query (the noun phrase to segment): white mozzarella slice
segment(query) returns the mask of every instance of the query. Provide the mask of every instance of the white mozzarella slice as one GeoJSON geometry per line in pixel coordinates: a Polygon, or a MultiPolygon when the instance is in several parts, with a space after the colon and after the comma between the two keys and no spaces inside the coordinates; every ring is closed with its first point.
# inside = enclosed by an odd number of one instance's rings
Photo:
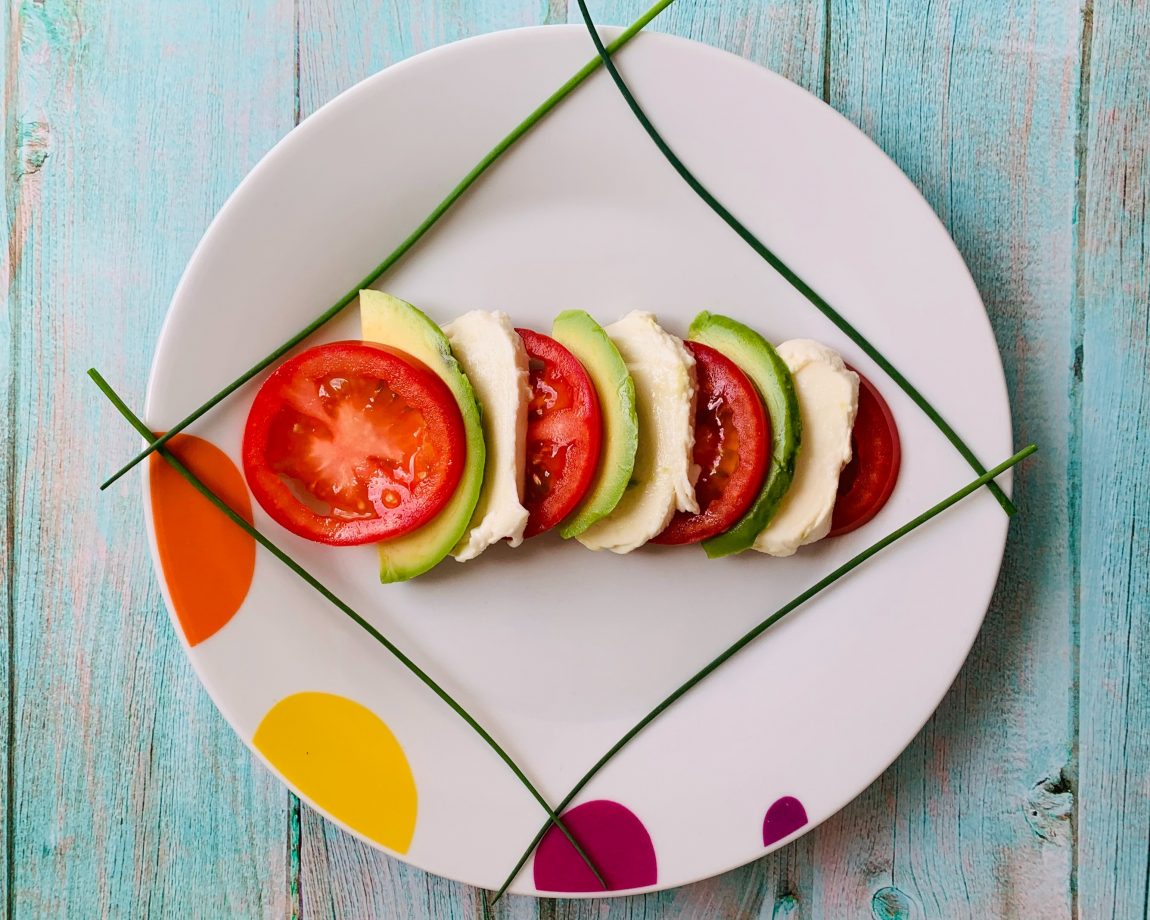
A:
{"type": "Polygon", "coordinates": [[[664,530],[676,510],[698,513],[693,486],[699,473],[692,463],[696,390],[695,360],[680,340],[661,329],[652,313],[636,311],[604,329],[617,348],[634,380],[638,421],[638,441],[632,481],[614,510],[576,538],[586,547],[596,550],[605,549],[622,554],[636,549],[664,530]]]}
{"type": "Polygon", "coordinates": [[[507,539],[513,547],[522,542],[528,514],[522,503],[526,449],[527,404],[530,397],[528,358],[521,339],[505,313],[475,310],[465,314],[443,328],[451,344],[452,350],[471,383],[481,408],[483,430],[486,446],[486,463],[480,496],[467,533],[451,553],[460,562],[473,559],[494,543],[507,539]]]}
{"type": "Polygon", "coordinates": [[[792,373],[802,424],[801,442],[793,480],[769,525],[756,539],[753,549],[775,556],[791,556],[800,547],[822,539],[829,532],[841,471],[851,458],[851,436],[858,403],[859,376],[846,367],[840,355],[829,347],[808,339],[785,341],[776,350],[792,373]]]}

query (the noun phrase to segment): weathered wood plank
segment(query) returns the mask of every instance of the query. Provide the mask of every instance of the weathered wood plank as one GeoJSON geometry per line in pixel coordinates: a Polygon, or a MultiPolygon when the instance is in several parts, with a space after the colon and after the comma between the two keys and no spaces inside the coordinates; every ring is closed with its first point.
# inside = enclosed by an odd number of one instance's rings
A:
{"type": "Polygon", "coordinates": [[[299,94],[301,119],[306,117],[338,93],[391,64],[438,45],[496,30],[562,21],[563,12],[554,12],[555,0],[485,0],[478,2],[455,0],[398,4],[384,0],[299,0],[299,94]]]}
{"type": "Polygon", "coordinates": [[[940,709],[904,755],[872,789],[817,833],[815,848],[819,877],[809,916],[859,916],[869,908],[875,917],[1067,917],[1071,910],[1070,774],[1072,753],[1073,563],[1070,546],[1068,471],[1072,372],[1073,239],[1075,106],[1078,84],[1080,10],[1074,0],[1015,0],[1007,4],[966,0],[932,3],[835,0],[831,20],[830,101],[879,143],[917,183],[955,237],[983,294],[1003,353],[1013,403],[1017,444],[1037,440],[1044,454],[1014,479],[1022,512],[1012,529],[1000,588],[971,657],[940,709]]]}
{"type": "Polygon", "coordinates": [[[211,216],[257,157],[292,125],[293,20],[291,0],[229,4],[169,4],[134,0],[108,5],[39,0],[14,5],[10,55],[18,68],[4,105],[9,124],[9,313],[15,350],[16,400],[9,404],[17,453],[12,494],[4,496],[14,525],[13,593],[15,677],[14,884],[9,894],[14,917],[273,916],[286,914],[285,793],[251,759],[199,687],[163,610],[146,550],[138,483],[131,479],[102,497],[95,489],[110,463],[138,447],[138,440],[104,404],[84,377],[86,367],[98,364],[138,407],[159,323],[183,265],[211,216]]]}
{"type": "MultiPolygon", "coordinates": [[[[817,95],[823,95],[826,25],[825,4],[784,2],[780,0],[726,0],[718,4],[679,0],[658,17],[649,29],[690,38],[727,50],[774,70],[817,95]]],[[[641,0],[588,0],[588,8],[597,23],[603,25],[627,25],[651,5],[641,0]]],[[[567,21],[582,24],[582,18],[575,0],[570,0],[567,21]]]]}
{"type": "Polygon", "coordinates": [[[1080,757],[1078,831],[1078,905],[1081,918],[1146,918],[1148,901],[1150,821],[1150,594],[1150,57],[1150,4],[1142,0],[1098,0],[1093,5],[1092,38],[1088,47],[1089,77],[1083,129],[1081,241],[1082,340],[1080,757]]]}
{"type": "Polygon", "coordinates": [[[10,840],[11,825],[12,759],[11,733],[13,729],[11,703],[14,688],[12,663],[14,624],[12,617],[13,588],[12,503],[16,449],[14,434],[15,412],[15,345],[10,287],[12,279],[10,253],[12,218],[11,182],[12,142],[11,122],[14,110],[9,103],[14,86],[15,69],[11,66],[16,50],[10,25],[16,11],[10,7],[0,21],[0,84],[3,88],[4,114],[0,121],[0,146],[4,164],[2,242],[0,249],[0,276],[2,283],[0,310],[0,416],[0,489],[5,509],[4,527],[0,532],[0,606],[0,755],[0,776],[4,785],[0,795],[0,905],[9,906],[10,840]]]}
{"type": "MultiPolygon", "coordinates": [[[[1025,511],[1014,529],[1000,594],[972,658],[941,710],[904,757],[851,807],[791,848],[722,878],[669,893],[609,903],[508,901],[498,917],[842,917],[1068,916],[1070,908],[1069,790],[1076,787],[1071,745],[1076,546],[1081,545],[1082,647],[1078,900],[1080,917],[1141,916],[1146,898],[1150,789],[1138,766],[1146,762],[1148,542],[1146,505],[1147,223],[1147,8],[1144,0],[1096,3],[1085,138],[1080,327],[1073,320],[1074,113],[1078,83],[1078,11],[1075,2],[892,1],[833,2],[829,85],[822,82],[822,4],[739,2],[713,7],[681,1],[660,25],[762,61],[830,99],[890,152],[922,188],[955,235],[985,295],[1007,361],[1020,439],[1039,439],[1043,457],[1015,481],[1025,511]],[[1084,441],[1073,444],[1073,412],[1082,405],[1084,441]]],[[[148,581],[136,487],[124,486],[100,502],[90,491],[109,456],[121,456],[133,442],[88,393],[79,375],[96,358],[138,402],[158,321],[192,244],[229,189],[292,120],[391,60],[460,35],[570,16],[565,3],[397,4],[301,0],[298,104],[292,93],[291,2],[249,3],[234,9],[177,9],[171,4],[64,5],[51,1],[11,6],[5,93],[6,301],[0,321],[6,411],[0,422],[0,474],[8,497],[4,608],[15,615],[0,671],[16,656],[14,815],[17,886],[10,894],[19,916],[137,914],[181,909],[191,891],[205,916],[287,915],[292,905],[284,797],[227,730],[194,681],[148,581]]],[[[309,916],[480,917],[474,893],[382,858],[303,809],[299,833],[300,899],[309,916]]],[[[593,7],[600,22],[628,22],[644,4],[619,1],[593,7]]]]}

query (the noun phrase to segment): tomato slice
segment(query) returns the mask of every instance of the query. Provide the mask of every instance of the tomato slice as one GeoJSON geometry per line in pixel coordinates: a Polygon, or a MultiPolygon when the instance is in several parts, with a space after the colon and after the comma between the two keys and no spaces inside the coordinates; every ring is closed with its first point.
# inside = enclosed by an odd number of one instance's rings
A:
{"type": "Polygon", "coordinates": [[[840,475],[838,492],[832,518],[831,537],[849,533],[870,521],[886,503],[894,489],[901,465],[901,446],[897,427],[891,410],[879,391],[866,377],[859,373],[859,400],[855,423],[852,432],[852,458],[840,475]]]}
{"type": "Polygon", "coordinates": [[[725,531],[743,516],[761,488],[769,460],[770,426],[763,404],[752,382],[737,365],[717,350],[697,342],[685,341],[685,345],[696,358],[697,394],[693,461],[701,470],[694,490],[700,510],[697,514],[677,512],[666,529],[650,542],[676,545],[700,542],[725,531]]]}
{"type": "Polygon", "coordinates": [[[598,467],[602,433],[601,411],[593,383],[580,362],[570,351],[551,337],[526,329],[517,329],[529,357],[531,397],[528,409],[524,505],[530,513],[524,536],[532,537],[552,528],[572,512],[588,490],[598,467]]]}
{"type": "Polygon", "coordinates": [[[353,545],[374,542],[407,533],[431,519],[447,502],[457,486],[467,456],[462,415],[448,386],[431,370],[409,355],[375,343],[347,341],[316,346],[281,364],[262,385],[249,412],[243,443],[243,463],[248,483],[259,504],[278,523],[295,534],[328,545],[353,545]]]}

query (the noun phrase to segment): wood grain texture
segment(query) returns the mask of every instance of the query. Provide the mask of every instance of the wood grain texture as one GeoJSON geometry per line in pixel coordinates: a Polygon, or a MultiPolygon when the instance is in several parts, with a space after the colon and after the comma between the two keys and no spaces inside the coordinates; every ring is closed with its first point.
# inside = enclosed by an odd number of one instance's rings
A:
{"type": "MultiPolygon", "coordinates": [[[[651,23],[651,31],[665,32],[698,40],[734,53],[774,70],[817,95],[823,95],[826,25],[826,9],[823,3],[798,3],[779,0],[737,0],[733,2],[711,3],[704,0],[679,0],[651,23]]],[[[641,0],[588,0],[588,8],[598,25],[627,25],[650,5],[641,0]]],[[[583,24],[576,0],[570,0],[567,18],[569,22],[583,24]]]]}
{"type": "MultiPolygon", "coordinates": [[[[14,556],[12,535],[14,520],[9,510],[0,534],[0,671],[0,774],[3,784],[0,797],[0,904],[8,908],[10,875],[14,867],[10,860],[13,826],[11,822],[13,799],[13,727],[11,703],[14,695],[13,644],[14,556]]],[[[10,195],[10,183],[4,182],[3,221],[0,225],[4,245],[0,249],[0,277],[3,282],[0,305],[0,410],[0,492],[7,504],[14,492],[14,473],[18,446],[15,437],[15,403],[16,395],[14,317],[10,292],[12,276],[10,250],[13,204],[10,195]]],[[[3,116],[0,120],[0,150],[5,151],[5,164],[15,120],[13,108],[7,104],[14,91],[16,75],[10,39],[15,10],[9,7],[0,19],[0,85],[5,103],[3,116]]]]}
{"type": "Polygon", "coordinates": [[[830,101],[883,147],[921,189],[955,239],[983,295],[1002,351],[1013,405],[1016,444],[1037,441],[1041,460],[1022,469],[1014,481],[1022,513],[1012,527],[999,589],[974,651],[938,712],[878,785],[834,819],[817,835],[816,858],[821,880],[810,916],[858,916],[868,908],[880,917],[1070,917],[1072,910],[1071,794],[1067,776],[1072,766],[1074,593],[1069,511],[1072,354],[1074,155],[1080,28],[1079,8],[1075,0],[1013,0],[1008,4],[979,2],[832,2],[830,101]]]}
{"type": "MultiPolygon", "coordinates": [[[[1146,242],[1150,185],[1150,8],[1145,0],[678,0],[656,27],[723,47],[773,68],[827,99],[881,145],[922,190],[955,237],[987,302],[1008,371],[1018,443],[1036,439],[1043,453],[1015,478],[1022,514],[1012,530],[1000,589],[974,653],[939,711],[896,764],[847,809],[790,847],[723,877],[661,894],[604,902],[507,898],[493,915],[518,920],[658,918],[1121,918],[1146,917],[1150,816],[1150,648],[1150,460],[1150,245],[1146,242]]],[[[119,916],[482,918],[478,892],[391,860],[342,833],[282,791],[234,737],[194,680],[150,579],[137,486],[129,482],[98,498],[95,482],[136,444],[81,379],[87,365],[98,364],[138,406],[160,318],[191,248],[226,195],[272,142],[338,92],[392,62],[446,41],[500,28],[577,19],[567,0],[246,0],[235,3],[13,1],[3,22],[4,282],[0,330],[0,470],[7,506],[0,577],[0,751],[5,787],[0,814],[6,840],[0,895],[10,917],[119,916]]],[[[646,0],[592,2],[598,22],[629,23],[646,0]]]]}
{"type": "Polygon", "coordinates": [[[1126,919],[1147,917],[1150,826],[1150,580],[1150,455],[1146,449],[1150,427],[1150,80],[1150,3],[1139,0],[1094,3],[1091,41],[1088,47],[1089,77],[1083,129],[1081,241],[1082,298],[1081,583],[1081,698],[1078,833],[1078,896],[1081,916],[1126,919]]]}
{"type": "Polygon", "coordinates": [[[439,0],[423,3],[395,3],[388,0],[298,0],[299,47],[298,52],[300,118],[305,118],[341,91],[397,61],[445,43],[501,29],[544,24],[557,21],[554,9],[542,0],[484,0],[480,4],[463,0],[439,0]]]}
{"type": "Polygon", "coordinates": [[[291,126],[293,94],[291,4],[72,3],[41,0],[12,6],[5,102],[8,302],[16,393],[6,406],[17,450],[7,506],[12,535],[12,642],[4,647],[15,663],[12,839],[13,879],[7,906],[12,917],[41,917],[280,916],[287,912],[285,794],[253,761],[216,712],[192,673],[164,611],[147,555],[138,482],[131,480],[102,496],[96,487],[111,462],[137,448],[138,440],[96,394],[83,374],[89,365],[100,365],[139,407],[158,326],[183,265],[213,212],[256,159],[291,126]]]}

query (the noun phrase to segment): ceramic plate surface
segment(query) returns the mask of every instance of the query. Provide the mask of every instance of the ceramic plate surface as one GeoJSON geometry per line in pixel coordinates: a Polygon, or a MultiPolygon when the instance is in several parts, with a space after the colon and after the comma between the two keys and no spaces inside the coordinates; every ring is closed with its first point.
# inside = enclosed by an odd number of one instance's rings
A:
{"type": "MultiPolygon", "coordinates": [[[[560,309],[585,308],[606,324],[635,308],[652,310],[677,335],[704,308],[736,316],[774,341],[811,336],[834,346],[882,389],[898,420],[905,454],[898,488],[880,516],[859,531],[776,560],[753,553],[709,562],[698,548],[649,547],[623,558],[545,536],[514,550],[499,545],[467,565],[448,560],[413,583],[380,586],[373,547],[333,550],[292,537],[254,507],[255,523],[413,657],[499,738],[552,802],[657,701],[751,626],[859,550],[973,478],[971,469],[903,393],[696,199],[662,160],[603,73],[596,74],[511,151],[379,285],[445,322],[470,309],[505,309],[516,324],[546,331],[560,309]]],[[[984,489],[847,577],[758,640],[659,719],[585,790],[571,819],[618,890],[666,888],[715,874],[759,857],[828,818],[868,785],[903,749],[942,699],[979,630],[999,569],[1008,520],[984,489]]],[[[227,524],[202,519],[172,543],[170,482],[154,466],[145,485],[157,570],[196,671],[235,730],[297,793],[343,826],[421,868],[488,888],[497,887],[542,823],[543,812],[490,750],[448,709],[345,617],[227,524]]],[[[157,347],[147,406],[147,419],[156,430],[172,424],[335,301],[401,240],[482,154],[594,53],[581,26],[517,29],[445,46],[390,68],[338,97],[294,131],[260,163],[223,208],[186,269],[157,347]]],[[[702,44],[646,33],[620,53],[620,65],[655,123],[706,184],[920,387],[989,466],[1011,454],[1009,409],[1000,358],[982,303],[953,242],[913,186],[871,142],[823,103],[775,74],[702,44]]],[[[194,426],[202,467],[240,503],[249,499],[236,468],[252,384],[194,426]]],[[[549,838],[512,887],[521,894],[579,891],[587,881],[559,839],[549,838]]],[[[318,334],[316,341],[358,337],[355,308],[318,334]]]]}

